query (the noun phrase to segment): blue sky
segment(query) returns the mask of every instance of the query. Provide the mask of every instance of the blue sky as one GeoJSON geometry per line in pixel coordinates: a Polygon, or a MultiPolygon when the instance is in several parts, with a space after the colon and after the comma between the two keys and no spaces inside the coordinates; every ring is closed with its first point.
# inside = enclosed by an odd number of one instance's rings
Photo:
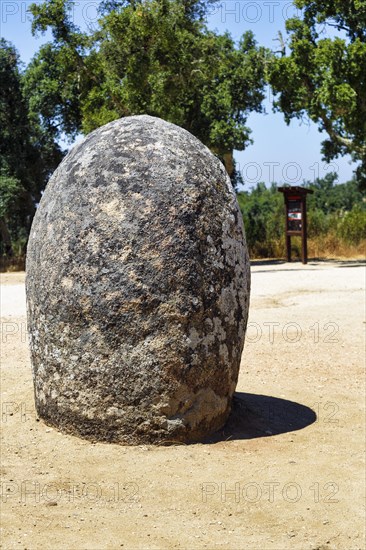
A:
{"type": "MultiPolygon", "coordinates": [[[[338,158],[330,164],[323,163],[320,153],[320,144],[327,134],[321,134],[313,123],[301,123],[295,119],[288,127],[284,121],[282,114],[272,112],[272,95],[268,89],[264,103],[267,115],[254,113],[249,116],[248,125],[252,130],[252,138],[255,143],[242,152],[237,152],[235,156],[245,181],[245,188],[248,189],[261,180],[268,184],[272,181],[294,185],[300,184],[305,180],[313,181],[317,177],[323,177],[328,173],[334,171],[339,174],[339,183],[351,178],[355,165],[349,157],[338,158]]],[[[285,19],[292,16],[296,11],[291,2],[286,0],[243,1],[231,0],[220,2],[211,7],[211,12],[208,19],[208,26],[221,32],[228,30],[236,41],[246,30],[251,30],[259,44],[275,49],[278,44],[275,40],[279,31],[285,33],[285,19]]],[[[27,64],[41,44],[49,39],[49,35],[32,38],[31,29],[31,19],[27,11],[30,1],[26,0],[1,0],[1,36],[12,42],[19,51],[22,60],[27,64]]],[[[83,27],[88,26],[92,27],[96,24],[98,0],[75,0],[73,16],[75,23],[83,27]]]]}

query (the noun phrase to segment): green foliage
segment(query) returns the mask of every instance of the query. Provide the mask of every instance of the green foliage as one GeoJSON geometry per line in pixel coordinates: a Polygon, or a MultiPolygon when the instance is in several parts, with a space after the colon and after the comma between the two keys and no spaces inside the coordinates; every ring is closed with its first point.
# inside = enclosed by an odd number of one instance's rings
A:
{"type": "MultiPolygon", "coordinates": [[[[313,184],[307,183],[306,185],[314,190],[314,195],[308,195],[307,202],[308,224],[308,238],[315,238],[332,235],[334,239],[347,244],[357,245],[365,238],[366,230],[365,224],[366,216],[366,195],[358,189],[357,183],[355,179],[343,184],[336,184],[336,174],[330,174],[322,179],[317,179],[313,184]]],[[[269,189],[262,182],[248,192],[238,192],[238,200],[243,216],[249,250],[252,257],[274,257],[284,253],[284,235],[285,223],[283,195],[277,191],[277,185],[273,184],[269,189]]],[[[294,240],[294,249],[298,246],[294,240]]]]}
{"type": "Polygon", "coordinates": [[[33,32],[43,32],[50,27],[54,40],[41,48],[28,67],[26,75],[26,90],[29,95],[32,112],[40,114],[54,136],[64,133],[72,138],[78,132],[86,133],[116,118],[136,114],[148,114],[160,117],[187,129],[204,143],[223,160],[235,150],[242,150],[251,142],[249,129],[246,124],[250,111],[261,111],[264,94],[264,63],[268,52],[257,45],[251,32],[246,33],[237,46],[228,33],[220,35],[207,29],[204,20],[210,2],[193,0],[106,1],[102,3],[98,29],[91,33],[83,33],[73,25],[68,14],[69,0],[47,0],[40,5],[34,4],[30,7],[33,17],[33,32]]]}
{"type": "Polygon", "coordinates": [[[366,187],[366,2],[362,0],[294,0],[295,6],[303,10],[303,15],[288,20],[285,24],[290,35],[288,56],[283,51],[281,57],[271,59],[269,66],[269,80],[275,93],[279,94],[274,108],[283,112],[287,123],[294,117],[301,118],[306,115],[319,126],[320,131],[327,131],[329,138],[322,143],[322,152],[325,160],[329,161],[337,156],[350,153],[354,160],[361,162],[355,173],[360,187],[366,187]],[[324,32],[328,29],[338,33],[334,38],[328,38],[324,32]]]}
{"type": "MultiPolygon", "coordinates": [[[[242,150],[252,142],[246,120],[251,111],[261,112],[266,75],[277,96],[275,109],[283,111],[286,121],[307,116],[329,135],[321,147],[326,161],[349,152],[359,163],[354,180],[337,186],[334,174],[307,184],[315,193],[308,197],[308,224],[310,237],[331,235],[348,243],[358,243],[365,228],[365,198],[361,189],[366,180],[366,0],[295,0],[295,5],[303,11],[302,16],[287,21],[289,55],[284,44],[281,57],[276,57],[257,45],[251,32],[245,33],[237,44],[228,33],[220,35],[207,29],[205,19],[211,0],[103,0],[100,4],[100,19],[95,31],[82,32],[71,20],[72,0],[46,0],[31,6],[33,33],[52,31],[52,41],[41,47],[24,72],[21,67],[17,53],[6,41],[0,40],[0,235],[7,251],[11,250],[11,241],[20,251],[25,244],[32,217],[48,178],[63,157],[56,140],[87,133],[119,117],[143,113],[157,116],[186,128],[210,148],[225,164],[234,184],[241,180],[233,159],[233,149],[242,150]],[[324,31],[330,27],[335,37],[329,38],[324,31]]],[[[283,198],[274,184],[270,189],[259,183],[253,190],[238,194],[251,254],[258,256],[277,256],[284,243],[284,215],[283,198]]]]}
{"type": "Polygon", "coordinates": [[[308,196],[308,233],[309,237],[315,237],[332,233],[338,238],[346,243],[357,245],[366,235],[365,219],[366,213],[366,201],[365,192],[361,191],[355,179],[343,184],[335,184],[337,178],[336,174],[328,174],[325,178],[316,180],[313,184],[308,186],[314,190],[314,194],[308,196]]]}
{"type": "Polygon", "coordinates": [[[314,195],[309,195],[307,201],[308,201],[309,210],[318,209],[326,214],[344,210],[351,210],[355,204],[361,204],[365,193],[360,190],[355,179],[343,184],[335,184],[338,176],[334,173],[332,173],[327,175],[322,179],[317,178],[313,184],[307,183],[307,186],[314,190],[314,195]]]}
{"type": "Polygon", "coordinates": [[[30,113],[28,103],[24,93],[20,64],[18,54],[12,45],[2,39],[0,43],[0,190],[1,194],[0,209],[0,237],[3,244],[2,249],[11,255],[11,240],[19,239],[23,240],[29,229],[36,204],[40,199],[42,191],[49,176],[61,160],[62,156],[61,150],[52,137],[43,126],[40,117],[30,113]]]}
{"type": "Polygon", "coordinates": [[[310,238],[319,236],[327,234],[331,227],[331,217],[322,210],[318,208],[313,209],[309,208],[308,215],[308,237],[310,238]]]}
{"type": "Polygon", "coordinates": [[[10,217],[25,190],[17,179],[7,176],[0,176],[0,218],[10,217]]]}
{"type": "Polygon", "coordinates": [[[339,222],[337,229],[337,235],[348,243],[355,244],[359,244],[361,240],[365,238],[366,232],[366,209],[362,208],[358,205],[355,205],[351,211],[344,213],[339,222]]]}
{"type": "Polygon", "coordinates": [[[237,195],[240,208],[243,215],[247,241],[251,253],[255,255],[266,255],[271,256],[275,255],[276,243],[283,237],[284,227],[283,198],[277,191],[277,187],[274,183],[269,189],[262,183],[258,183],[256,187],[249,192],[241,192],[237,195]]]}

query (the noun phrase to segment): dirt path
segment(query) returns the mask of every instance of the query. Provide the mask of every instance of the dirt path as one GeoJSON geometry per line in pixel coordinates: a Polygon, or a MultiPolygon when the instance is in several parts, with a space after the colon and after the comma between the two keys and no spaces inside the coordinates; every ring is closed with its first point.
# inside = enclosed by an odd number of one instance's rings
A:
{"type": "Polygon", "coordinates": [[[1,300],[2,478],[2,548],[69,550],[133,548],[144,549],[310,549],[365,549],[364,418],[364,305],[365,268],[361,263],[350,261],[302,264],[255,262],[252,271],[252,295],[249,325],[233,415],[224,431],[212,443],[164,447],[143,446],[131,447],[92,443],[58,433],[36,419],[29,358],[26,340],[24,274],[1,275],[1,300]]]}

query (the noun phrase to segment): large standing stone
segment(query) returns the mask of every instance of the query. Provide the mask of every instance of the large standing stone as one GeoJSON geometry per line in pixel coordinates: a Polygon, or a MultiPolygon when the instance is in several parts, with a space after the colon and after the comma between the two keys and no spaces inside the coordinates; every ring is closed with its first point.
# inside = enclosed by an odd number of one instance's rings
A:
{"type": "Polygon", "coordinates": [[[247,319],[249,296],[249,266],[241,216],[231,184],[222,164],[195,137],[177,126],[149,116],[137,116],[117,120],[93,132],[70,152],[53,175],[43,196],[32,226],[27,255],[27,280],[28,318],[37,412],[46,422],[68,432],[92,439],[128,443],[199,440],[223,425],[227,419],[237,381],[247,319]]]}

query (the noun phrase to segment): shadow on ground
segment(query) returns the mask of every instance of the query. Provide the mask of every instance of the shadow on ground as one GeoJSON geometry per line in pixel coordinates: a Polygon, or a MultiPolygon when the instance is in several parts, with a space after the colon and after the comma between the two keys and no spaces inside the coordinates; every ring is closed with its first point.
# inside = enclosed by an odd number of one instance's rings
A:
{"type": "Polygon", "coordinates": [[[301,404],[283,399],[263,395],[244,393],[239,392],[234,395],[232,411],[226,425],[212,436],[206,440],[205,443],[215,443],[220,441],[231,440],[251,439],[270,436],[302,429],[315,422],[317,417],[314,411],[310,408],[301,404]]]}
{"type": "Polygon", "coordinates": [[[288,263],[284,260],[280,259],[264,259],[260,260],[250,260],[250,265],[253,266],[263,266],[278,265],[282,265],[288,263]]]}
{"type": "MultiPolygon", "coordinates": [[[[290,262],[283,260],[267,259],[269,260],[251,260],[249,264],[253,267],[280,266],[284,267],[279,269],[277,268],[272,270],[268,269],[262,271],[260,270],[256,270],[256,273],[263,273],[273,271],[279,272],[282,271],[292,271],[303,270],[304,266],[300,259],[296,259],[290,262]],[[299,267],[291,267],[294,265],[299,267]],[[290,263],[292,265],[290,268],[290,263]]],[[[364,259],[354,260],[345,260],[325,259],[313,258],[308,260],[307,266],[313,267],[315,266],[331,264],[334,267],[366,267],[366,262],[364,259]]]]}

